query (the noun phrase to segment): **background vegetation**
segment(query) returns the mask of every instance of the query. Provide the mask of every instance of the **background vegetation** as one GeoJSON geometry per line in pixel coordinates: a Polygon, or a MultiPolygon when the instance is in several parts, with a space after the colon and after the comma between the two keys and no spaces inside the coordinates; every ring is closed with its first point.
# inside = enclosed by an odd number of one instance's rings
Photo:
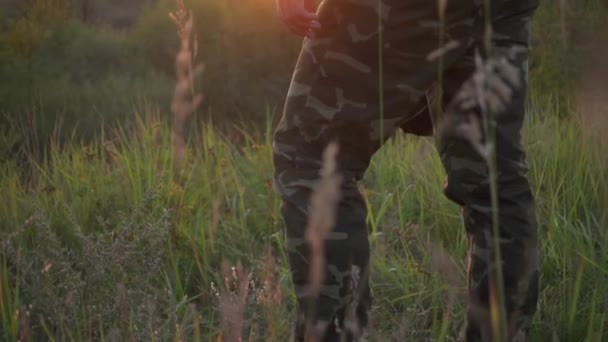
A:
{"type": "MultiPolygon", "coordinates": [[[[0,1],[0,246],[0,338],[77,340],[215,340],[225,331],[241,331],[251,340],[285,341],[294,305],[283,250],[282,224],[270,180],[272,170],[270,137],[300,44],[276,21],[271,0],[186,1],[193,11],[199,55],[206,67],[196,84],[206,98],[191,125],[186,172],[173,169],[170,104],[175,82],[174,62],[179,43],[175,28],[167,14],[176,7],[173,1],[140,2],[47,0],[0,1]]],[[[606,12],[597,0],[544,1],[534,24],[534,52],[531,64],[531,96],[525,133],[538,208],[543,253],[541,307],[535,322],[533,340],[598,341],[608,339],[607,249],[608,161],[600,132],[608,128],[604,98],[587,96],[603,86],[592,79],[608,67],[600,63],[589,69],[590,56],[603,51],[592,33],[601,31],[606,12]],[[579,104],[601,101],[591,108],[579,104]]],[[[457,335],[463,324],[464,303],[453,290],[464,285],[465,236],[457,208],[440,193],[444,174],[430,140],[399,136],[376,156],[362,186],[368,203],[373,249],[374,334],[386,340],[448,340],[457,335]]]]}

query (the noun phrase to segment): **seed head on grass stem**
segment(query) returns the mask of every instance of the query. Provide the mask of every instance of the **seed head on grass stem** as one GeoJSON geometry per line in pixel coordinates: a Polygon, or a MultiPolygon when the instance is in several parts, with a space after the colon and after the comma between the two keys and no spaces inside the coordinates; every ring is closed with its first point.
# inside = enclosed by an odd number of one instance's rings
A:
{"type": "MultiPolygon", "coordinates": [[[[337,171],[337,161],[338,147],[337,143],[330,143],[325,150],[323,154],[323,164],[320,174],[320,179],[311,197],[311,204],[308,224],[306,230],[305,238],[310,248],[310,260],[309,280],[310,299],[314,302],[318,296],[324,280],[325,272],[325,255],[324,248],[325,241],[335,224],[337,207],[340,195],[340,189],[342,178],[337,171]]],[[[311,321],[307,323],[306,341],[315,340],[316,333],[311,321]]],[[[313,313],[314,311],[314,305],[311,305],[313,313]]],[[[314,313],[310,316],[314,318],[314,313]]]]}
{"type": "Polygon", "coordinates": [[[196,36],[193,32],[193,20],[191,11],[187,10],[182,0],[176,0],[177,4],[177,10],[169,15],[176,25],[180,44],[180,47],[176,57],[175,67],[176,73],[176,83],[171,108],[174,115],[174,119],[172,136],[174,147],[175,160],[178,167],[184,164],[186,156],[186,126],[190,117],[199,107],[203,100],[203,95],[195,91],[194,82],[195,77],[203,71],[203,65],[195,62],[198,52],[198,45],[196,36]]]}
{"type": "Polygon", "coordinates": [[[242,332],[245,322],[245,311],[249,292],[250,276],[240,262],[231,268],[227,262],[222,262],[222,268],[223,288],[222,292],[217,294],[219,300],[221,319],[222,332],[217,339],[218,342],[238,342],[242,341],[242,332]]]}
{"type": "Polygon", "coordinates": [[[488,263],[493,269],[490,279],[490,305],[489,312],[494,339],[498,341],[505,341],[509,335],[506,318],[502,269],[502,258],[500,250],[499,224],[498,181],[497,159],[495,141],[496,116],[502,114],[510,104],[515,90],[521,86],[521,75],[518,70],[511,62],[521,50],[515,47],[503,53],[483,60],[478,52],[475,58],[476,69],[470,79],[465,83],[448,106],[446,115],[439,125],[439,136],[441,140],[459,140],[465,142],[474,149],[487,165],[490,188],[492,215],[492,225],[491,236],[487,239],[491,242],[492,256],[488,263]]]}
{"type": "Polygon", "coordinates": [[[340,194],[340,189],[341,177],[336,171],[337,167],[336,158],[338,151],[338,144],[332,143],[325,150],[323,156],[323,166],[320,173],[320,181],[311,198],[311,206],[309,219],[305,237],[310,247],[311,251],[310,288],[316,297],[323,281],[324,271],[324,242],[334,225],[336,220],[336,208],[340,194]]]}
{"type": "MultiPolygon", "coordinates": [[[[487,124],[493,125],[493,123],[486,123],[489,119],[487,113],[502,113],[510,103],[515,89],[521,86],[520,74],[517,68],[510,63],[508,56],[495,57],[484,61],[478,53],[475,59],[476,70],[469,80],[465,83],[447,108],[447,114],[439,126],[439,134],[441,138],[464,140],[472,146],[486,162],[489,162],[489,149],[493,147],[494,142],[489,139],[489,133],[486,128],[487,124]]],[[[516,54],[518,49],[513,49],[508,55],[516,54]]]]}

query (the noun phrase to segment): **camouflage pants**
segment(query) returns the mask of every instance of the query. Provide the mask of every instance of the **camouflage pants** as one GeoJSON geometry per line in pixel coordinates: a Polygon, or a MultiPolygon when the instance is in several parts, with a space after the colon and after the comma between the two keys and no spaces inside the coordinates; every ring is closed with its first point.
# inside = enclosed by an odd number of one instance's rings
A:
{"type": "MultiPolygon", "coordinates": [[[[474,82],[475,52],[482,50],[485,14],[481,0],[449,0],[440,20],[437,0],[382,0],[381,7],[378,0],[324,0],[318,8],[322,29],[315,37],[305,39],[288,93],[283,116],[274,135],[275,188],[282,199],[282,214],[285,221],[288,255],[300,312],[295,339],[302,339],[304,320],[312,320],[323,335],[323,341],[338,341],[338,331],[348,330],[349,322],[345,321],[345,309],[353,297],[350,283],[356,269],[362,286],[355,311],[358,326],[366,326],[372,299],[367,281],[370,255],[365,203],[357,187],[374,153],[399,129],[418,135],[432,135],[437,122],[431,112],[427,98],[430,89],[440,89],[444,105],[443,118],[457,117],[470,106],[466,96],[458,96],[467,82],[474,82]],[[340,144],[336,163],[343,180],[335,227],[325,242],[326,272],[322,289],[317,299],[311,301],[307,289],[310,250],[304,239],[310,196],[319,177],[323,150],[332,140],[340,144]],[[438,61],[428,57],[441,46],[445,46],[438,61]],[[316,307],[313,318],[308,309],[312,302],[316,307]]],[[[515,330],[526,331],[536,309],[538,288],[538,255],[534,200],[527,177],[527,164],[520,133],[524,120],[530,23],[539,0],[491,0],[492,57],[506,57],[518,72],[519,86],[509,90],[512,95],[508,104],[495,116],[499,203],[499,220],[506,306],[509,323],[515,330]]],[[[491,200],[487,165],[478,150],[464,140],[445,138],[438,147],[447,175],[445,194],[461,207],[469,242],[469,310],[466,341],[487,340],[487,321],[477,309],[489,306],[489,258],[491,254],[491,200]]]]}

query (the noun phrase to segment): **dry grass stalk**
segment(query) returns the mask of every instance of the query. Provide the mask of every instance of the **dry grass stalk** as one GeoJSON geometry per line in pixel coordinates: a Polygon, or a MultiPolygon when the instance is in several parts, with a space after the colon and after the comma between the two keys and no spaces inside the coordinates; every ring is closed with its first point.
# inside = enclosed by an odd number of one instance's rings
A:
{"type": "Polygon", "coordinates": [[[176,83],[171,108],[174,115],[173,132],[172,136],[174,147],[175,160],[179,167],[184,164],[186,156],[186,125],[189,118],[199,107],[203,100],[203,94],[195,92],[194,83],[195,77],[202,72],[203,68],[202,64],[194,62],[198,54],[198,46],[196,36],[193,32],[193,20],[191,11],[187,10],[182,0],[176,0],[177,4],[177,9],[174,13],[170,13],[170,18],[174,21],[177,26],[180,48],[177,54],[175,63],[176,73],[176,83]]]}
{"type": "MultiPolygon", "coordinates": [[[[501,113],[510,103],[514,90],[521,85],[520,74],[517,68],[510,63],[507,57],[492,58],[484,61],[478,53],[476,59],[476,70],[470,79],[464,84],[448,109],[448,113],[439,124],[438,132],[441,139],[452,138],[463,140],[469,143],[489,165],[490,157],[494,142],[489,139],[491,135],[487,128],[491,126],[488,121],[492,120],[489,113],[501,113]]],[[[510,54],[518,53],[517,49],[513,49],[510,54]]]]}
{"type": "MultiPolygon", "coordinates": [[[[310,248],[310,257],[309,288],[312,302],[317,298],[324,280],[325,272],[325,241],[335,224],[337,207],[340,195],[340,189],[342,178],[337,171],[337,155],[339,149],[337,143],[330,143],[325,150],[323,154],[323,166],[320,172],[320,179],[318,184],[311,197],[311,204],[305,238],[310,248]]],[[[315,332],[312,322],[308,322],[306,336],[306,340],[314,340],[315,332]]]]}
{"type": "Polygon", "coordinates": [[[311,206],[305,238],[309,245],[311,252],[310,275],[309,284],[312,291],[316,296],[323,282],[324,270],[324,242],[334,225],[336,220],[336,207],[339,201],[341,177],[337,172],[337,167],[336,158],[338,151],[338,144],[332,143],[325,150],[323,156],[323,166],[320,173],[320,181],[311,198],[311,206]]]}
{"type": "Polygon", "coordinates": [[[218,342],[243,342],[242,333],[245,321],[244,317],[247,299],[249,292],[250,276],[245,270],[243,266],[240,262],[234,267],[230,267],[227,262],[222,262],[223,289],[221,293],[217,293],[219,300],[221,319],[222,332],[217,339],[218,342]]]}
{"type": "Polygon", "coordinates": [[[452,139],[464,141],[474,148],[487,165],[490,188],[492,212],[492,230],[489,239],[493,248],[492,258],[487,262],[495,266],[490,278],[490,306],[491,324],[494,330],[493,335],[500,341],[507,339],[507,328],[501,260],[499,233],[499,211],[497,179],[498,175],[495,145],[495,128],[496,116],[501,115],[510,104],[515,90],[521,86],[521,73],[511,62],[521,50],[513,47],[503,55],[493,57],[483,60],[478,52],[475,59],[477,67],[471,78],[464,84],[447,109],[447,114],[440,124],[439,129],[440,139],[452,139]]]}

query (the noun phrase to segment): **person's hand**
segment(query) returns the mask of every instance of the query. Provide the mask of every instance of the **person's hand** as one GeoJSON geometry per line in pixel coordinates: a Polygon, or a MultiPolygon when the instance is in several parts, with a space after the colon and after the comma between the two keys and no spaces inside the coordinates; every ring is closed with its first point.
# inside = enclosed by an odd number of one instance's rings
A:
{"type": "Polygon", "coordinates": [[[276,0],[277,12],[279,17],[292,32],[298,35],[310,37],[314,35],[315,31],[320,28],[320,24],[318,16],[316,13],[316,0],[276,0]]]}

